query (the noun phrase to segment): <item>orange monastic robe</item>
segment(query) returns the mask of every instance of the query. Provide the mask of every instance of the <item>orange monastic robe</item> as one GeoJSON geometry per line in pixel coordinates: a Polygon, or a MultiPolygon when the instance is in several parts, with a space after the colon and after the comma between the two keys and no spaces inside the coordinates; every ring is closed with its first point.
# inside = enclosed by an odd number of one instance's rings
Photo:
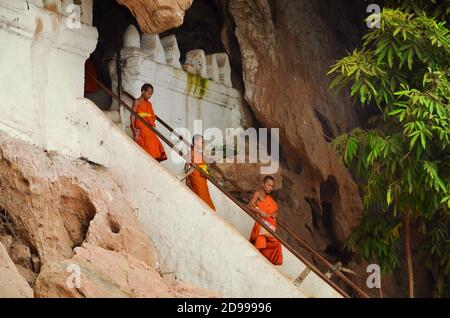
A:
{"type": "MultiPolygon", "coordinates": [[[[215,207],[211,199],[208,187],[207,180],[201,173],[195,170],[188,176],[188,184],[192,191],[195,193],[207,204],[215,211],[216,211],[215,207]]],[[[191,160],[194,162],[208,174],[206,162],[204,160],[203,155],[201,158],[201,163],[197,162],[194,158],[193,151],[191,160]]]]}
{"type": "MultiPolygon", "coordinates": [[[[271,262],[275,265],[282,265],[283,260],[282,253],[282,249],[281,244],[276,238],[263,235],[260,234],[261,225],[255,222],[249,241],[271,262]]],[[[276,228],[276,222],[274,218],[270,216],[278,211],[278,206],[274,199],[268,194],[265,199],[256,203],[257,207],[268,214],[268,219],[266,220],[270,223],[276,228]]],[[[261,220],[265,220],[261,218],[261,220]]]]}
{"type": "MultiPolygon", "coordinates": [[[[135,138],[135,141],[148,153],[155,159],[160,162],[168,159],[163,147],[160,141],[157,137],[156,134],[147,127],[136,117],[134,124],[136,128],[140,130],[140,134],[138,138],[135,138]]],[[[137,105],[136,112],[148,123],[154,128],[156,126],[155,122],[156,118],[150,101],[145,100],[137,105]]]]}
{"type": "Polygon", "coordinates": [[[99,88],[98,84],[93,79],[97,79],[97,75],[95,67],[91,59],[89,58],[85,63],[85,89],[84,87],[85,94],[93,93],[97,91],[99,88]]]}

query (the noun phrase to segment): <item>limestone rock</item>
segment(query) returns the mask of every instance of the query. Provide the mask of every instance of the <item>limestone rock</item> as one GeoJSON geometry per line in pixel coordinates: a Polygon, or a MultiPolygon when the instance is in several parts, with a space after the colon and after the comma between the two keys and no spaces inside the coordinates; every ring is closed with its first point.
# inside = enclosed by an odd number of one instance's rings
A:
{"type": "Polygon", "coordinates": [[[31,258],[33,269],[33,270],[35,273],[39,273],[40,272],[41,264],[39,257],[35,255],[32,255],[31,258]]]}
{"type": "Polygon", "coordinates": [[[82,160],[69,160],[53,153],[47,153],[40,149],[23,142],[1,135],[0,156],[0,205],[9,215],[18,235],[31,249],[37,253],[42,264],[56,260],[69,259],[74,255],[73,248],[81,245],[85,241],[110,250],[125,252],[145,262],[153,268],[157,268],[158,259],[156,249],[145,233],[131,206],[122,193],[119,187],[104,168],[91,165],[82,160]]]}
{"type": "Polygon", "coordinates": [[[29,298],[33,297],[33,291],[30,287],[26,281],[21,275],[15,265],[10,258],[4,246],[0,242],[0,298],[29,298]]]}
{"type": "Polygon", "coordinates": [[[13,239],[11,235],[0,235],[0,243],[3,244],[4,248],[9,254],[11,246],[13,242],[13,239]]]}
{"type": "Polygon", "coordinates": [[[12,243],[10,250],[10,254],[11,258],[15,264],[19,264],[25,267],[31,268],[32,266],[31,257],[31,253],[30,248],[26,245],[19,241],[16,241],[12,243]]]}
{"type": "Polygon", "coordinates": [[[88,298],[107,297],[119,298],[124,297],[162,297],[166,298],[177,297],[209,297],[216,296],[207,291],[190,287],[184,284],[163,279],[160,274],[143,262],[126,253],[109,251],[90,244],[86,244],[75,249],[76,254],[72,259],[46,264],[36,282],[35,293],[37,297],[84,297],[88,298]],[[75,276],[79,267],[80,272],[79,281],[75,276]]]}
{"type": "Polygon", "coordinates": [[[166,0],[162,1],[160,0],[117,0],[119,4],[125,5],[136,18],[143,32],[151,34],[158,34],[170,29],[178,27],[183,23],[185,12],[192,4],[193,0],[166,0]]]}
{"type": "MultiPolygon", "coordinates": [[[[234,164],[221,163],[217,164],[218,168],[222,171],[228,180],[231,180],[237,184],[241,188],[246,192],[253,192],[261,188],[262,180],[265,176],[261,174],[260,170],[262,163],[232,163],[234,164]]],[[[278,190],[282,188],[283,181],[281,173],[281,169],[277,174],[270,174],[275,180],[275,186],[274,191],[278,190]]],[[[224,186],[227,191],[236,191],[236,188],[232,186],[229,182],[225,182],[224,186]]],[[[215,170],[211,169],[211,173],[213,177],[217,180],[223,179],[215,170]]]]}
{"type": "MultiPolygon", "coordinates": [[[[245,97],[262,126],[280,128],[281,145],[290,170],[298,175],[292,179],[293,186],[300,191],[290,193],[289,200],[299,199],[298,207],[308,207],[306,199],[311,198],[318,204],[320,215],[325,209],[330,217],[330,225],[334,239],[341,245],[360,222],[362,211],[362,205],[357,188],[350,174],[343,166],[327,141],[325,134],[331,138],[356,126],[358,121],[348,95],[337,95],[328,89],[329,82],[326,75],[329,66],[346,51],[334,30],[348,23],[344,17],[339,17],[340,21],[321,17],[328,12],[338,12],[331,10],[324,11],[322,2],[282,0],[273,2],[272,8],[267,0],[258,1],[230,0],[229,9],[236,25],[236,34],[241,49],[245,86],[245,97]]],[[[296,213],[306,213],[297,209],[290,218],[297,219],[296,213]]],[[[348,38],[358,38],[358,34],[349,34],[348,38]]],[[[346,6],[341,2],[332,5],[346,6]]],[[[345,8],[335,9],[345,13],[345,8]]]]}
{"type": "Polygon", "coordinates": [[[16,265],[18,271],[26,281],[31,288],[34,288],[36,280],[38,275],[30,269],[21,265],[16,265]]]}

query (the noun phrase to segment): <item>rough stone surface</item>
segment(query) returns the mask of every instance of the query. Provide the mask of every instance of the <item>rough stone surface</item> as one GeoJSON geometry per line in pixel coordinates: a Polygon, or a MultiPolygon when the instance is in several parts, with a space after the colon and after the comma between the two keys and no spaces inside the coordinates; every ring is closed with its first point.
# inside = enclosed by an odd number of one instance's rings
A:
{"type": "Polygon", "coordinates": [[[11,235],[0,235],[0,243],[3,244],[3,245],[5,249],[9,254],[11,246],[12,245],[13,239],[11,235]]]}
{"type": "Polygon", "coordinates": [[[26,281],[21,275],[11,259],[3,245],[0,242],[0,298],[29,298],[33,297],[33,291],[30,287],[26,281]]]}
{"type": "Polygon", "coordinates": [[[75,297],[98,298],[112,297],[116,298],[127,297],[162,297],[166,298],[179,297],[212,297],[216,295],[201,289],[196,289],[175,281],[163,279],[160,274],[143,262],[126,253],[110,251],[90,244],[83,244],[83,246],[75,249],[76,254],[72,259],[54,262],[45,265],[36,283],[35,293],[36,297],[75,297]],[[73,272],[70,265],[80,267],[80,280],[71,280],[73,272]]]}
{"type": "Polygon", "coordinates": [[[162,32],[179,26],[183,23],[185,12],[192,4],[193,0],[117,0],[119,4],[125,5],[132,13],[136,18],[142,31],[151,34],[158,34],[162,32]]]}
{"type": "MultiPolygon", "coordinates": [[[[262,184],[262,180],[266,176],[261,174],[260,170],[262,165],[261,163],[241,163],[237,164],[219,163],[217,165],[226,177],[227,179],[232,181],[237,184],[240,188],[246,192],[253,192],[260,189],[262,184]]],[[[275,185],[274,190],[280,190],[282,186],[283,182],[281,173],[281,169],[277,174],[270,175],[275,178],[275,185]]],[[[222,176],[217,172],[211,168],[211,174],[217,181],[223,180],[222,176]]],[[[230,191],[236,191],[236,188],[232,186],[229,182],[224,182],[224,186],[225,190],[230,191]]]]}
{"type": "Polygon", "coordinates": [[[69,160],[54,153],[48,153],[39,148],[0,133],[0,203],[2,218],[10,223],[8,229],[14,231],[14,238],[2,232],[2,240],[11,245],[8,252],[0,243],[0,296],[18,297],[23,296],[32,297],[32,286],[36,297],[208,297],[217,296],[205,290],[197,289],[176,281],[163,279],[159,272],[158,258],[156,250],[144,231],[133,210],[116,183],[104,168],[81,160],[69,160]],[[65,283],[72,273],[67,271],[70,264],[78,265],[82,270],[82,288],[74,289],[65,283]]]}
{"type": "MultiPolygon", "coordinates": [[[[283,184],[283,196],[289,208],[287,221],[295,223],[293,228],[306,226],[298,223],[299,215],[311,212],[313,204],[317,218],[322,218],[326,212],[328,225],[332,230],[332,240],[341,245],[361,219],[362,204],[355,184],[347,170],[343,167],[328,143],[325,135],[332,137],[344,132],[358,124],[357,119],[348,96],[336,96],[328,88],[328,80],[325,75],[329,66],[344,53],[344,49],[332,28],[346,22],[344,17],[332,25],[321,15],[323,10],[317,2],[284,0],[273,2],[271,7],[266,0],[254,1],[230,0],[229,9],[236,25],[236,34],[241,49],[245,84],[245,96],[262,127],[279,127],[282,147],[290,172],[289,184],[283,184]]],[[[345,12],[344,8],[340,8],[339,12],[345,12]]],[[[351,39],[353,34],[346,34],[351,39]]]]}
{"type": "Polygon", "coordinates": [[[36,280],[38,275],[30,269],[21,265],[18,265],[16,264],[17,269],[22,276],[26,281],[31,288],[34,288],[36,280]]]}
{"type": "Polygon", "coordinates": [[[12,243],[10,250],[10,254],[11,258],[15,264],[19,264],[25,267],[31,268],[32,267],[31,256],[31,252],[29,247],[23,243],[19,241],[16,241],[12,243]]]}
{"type": "Polygon", "coordinates": [[[2,142],[0,146],[0,206],[7,211],[18,234],[29,247],[37,252],[42,264],[52,261],[71,258],[74,254],[73,248],[87,242],[97,245],[106,249],[127,253],[145,262],[153,268],[157,268],[157,253],[152,243],[145,234],[132,208],[118,186],[105,169],[99,166],[92,166],[84,160],[70,160],[53,153],[47,153],[40,149],[1,135],[2,142]]]}

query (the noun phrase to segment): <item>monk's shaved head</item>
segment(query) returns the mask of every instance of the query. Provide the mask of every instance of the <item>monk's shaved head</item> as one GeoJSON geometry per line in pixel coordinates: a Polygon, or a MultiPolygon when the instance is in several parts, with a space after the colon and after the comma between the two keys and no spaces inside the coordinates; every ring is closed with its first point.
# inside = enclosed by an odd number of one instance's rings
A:
{"type": "Polygon", "coordinates": [[[274,185],[275,181],[273,177],[271,176],[265,176],[263,179],[263,186],[262,184],[263,190],[267,193],[265,194],[270,194],[274,189],[274,185]]]}
{"type": "Polygon", "coordinates": [[[263,183],[267,183],[269,181],[275,182],[275,179],[271,176],[265,176],[263,179],[263,183]]]}
{"type": "Polygon", "coordinates": [[[150,84],[147,83],[143,85],[141,89],[142,96],[145,100],[149,100],[152,96],[154,91],[153,86],[150,84]]]}
{"type": "Polygon", "coordinates": [[[152,85],[148,83],[147,83],[143,85],[141,89],[141,92],[145,92],[150,89],[153,91],[154,91],[154,89],[152,85]]]}

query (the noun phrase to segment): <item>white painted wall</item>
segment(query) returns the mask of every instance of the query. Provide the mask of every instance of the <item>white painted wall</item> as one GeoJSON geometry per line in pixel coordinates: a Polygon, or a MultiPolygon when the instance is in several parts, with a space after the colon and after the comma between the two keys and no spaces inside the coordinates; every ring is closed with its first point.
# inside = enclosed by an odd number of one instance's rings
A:
{"type": "Polygon", "coordinates": [[[70,157],[82,156],[105,166],[115,178],[135,208],[138,216],[159,251],[162,270],[166,272],[174,271],[178,278],[218,292],[226,297],[338,297],[330,287],[316,277],[310,275],[311,283],[305,282],[300,289],[294,286],[291,281],[305,266],[285,253],[286,266],[281,271],[268,262],[247,240],[251,224],[232,202],[224,198],[222,194],[212,192],[220,215],[228,220],[229,224],[220,217],[213,215],[209,207],[180,182],[165,168],[150,157],[89,100],[82,98],[84,61],[95,46],[97,35],[96,30],[86,25],[76,30],[67,29],[62,16],[56,16],[24,0],[0,0],[0,93],[0,130],[44,148],[56,151],[70,157]]]}
{"type": "Polygon", "coordinates": [[[29,1],[19,0],[0,0],[0,94],[1,98],[0,105],[2,113],[0,124],[0,129],[14,135],[48,149],[73,154],[77,152],[70,145],[76,142],[76,132],[67,130],[67,115],[77,111],[75,102],[76,98],[83,96],[84,82],[84,62],[96,46],[97,38],[97,30],[83,23],[80,29],[69,29],[66,22],[67,18],[40,8],[29,1]]]}
{"type": "Polygon", "coordinates": [[[232,227],[213,214],[209,207],[205,204],[189,189],[175,178],[172,174],[150,157],[88,100],[81,99],[78,106],[84,110],[74,115],[72,120],[79,135],[79,144],[82,156],[107,167],[116,179],[135,208],[140,220],[159,251],[160,265],[163,272],[175,272],[178,278],[218,292],[225,297],[304,297],[303,293],[263,257],[232,227]]]}

